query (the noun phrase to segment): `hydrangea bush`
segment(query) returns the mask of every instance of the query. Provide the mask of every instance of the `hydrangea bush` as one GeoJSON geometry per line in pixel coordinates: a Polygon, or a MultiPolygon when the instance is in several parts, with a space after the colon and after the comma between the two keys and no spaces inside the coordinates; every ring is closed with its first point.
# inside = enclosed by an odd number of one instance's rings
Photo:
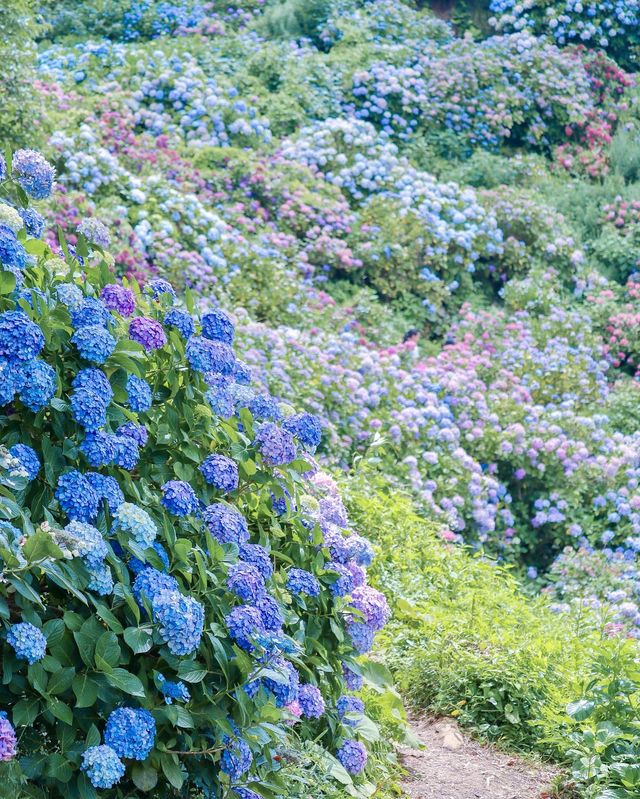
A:
{"type": "Polygon", "coordinates": [[[37,237],[43,228],[28,200],[46,198],[52,190],[54,169],[35,151],[19,151],[1,168],[5,223],[0,228],[0,373],[0,534],[3,685],[0,691],[2,777],[26,796],[123,799],[138,791],[154,797],[288,795],[278,772],[292,735],[323,742],[326,769],[355,795],[367,795],[365,742],[377,739],[374,725],[362,723],[354,696],[368,667],[361,659],[390,615],[384,597],[365,583],[373,552],[365,540],[352,531],[334,482],[319,470],[312,457],[322,434],[316,418],[280,405],[251,388],[247,370],[233,352],[234,324],[219,308],[197,317],[191,304],[181,307],[169,282],[158,278],[145,285],[115,282],[106,248],[109,233],[98,219],[82,220],[74,248],[62,240],[58,252],[37,237]]]}

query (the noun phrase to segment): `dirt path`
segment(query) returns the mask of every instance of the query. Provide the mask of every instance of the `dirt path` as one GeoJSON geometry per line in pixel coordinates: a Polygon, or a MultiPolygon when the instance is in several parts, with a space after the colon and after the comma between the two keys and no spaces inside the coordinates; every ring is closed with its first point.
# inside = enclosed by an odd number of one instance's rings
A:
{"type": "Polygon", "coordinates": [[[537,799],[550,795],[546,793],[557,771],[543,764],[533,764],[479,743],[460,731],[452,719],[412,719],[412,731],[416,738],[426,747],[422,750],[406,748],[401,749],[401,761],[408,773],[403,785],[404,790],[411,799],[537,799]]]}

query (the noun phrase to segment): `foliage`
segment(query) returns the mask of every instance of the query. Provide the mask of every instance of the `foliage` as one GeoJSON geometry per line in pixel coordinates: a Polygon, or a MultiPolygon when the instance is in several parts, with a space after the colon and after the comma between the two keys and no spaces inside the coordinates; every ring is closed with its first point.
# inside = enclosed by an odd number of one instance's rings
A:
{"type": "Polygon", "coordinates": [[[353,485],[348,485],[345,496],[355,523],[372,531],[378,555],[372,575],[378,586],[384,587],[394,603],[394,616],[380,644],[399,685],[413,703],[437,713],[452,714],[484,736],[518,748],[549,750],[536,724],[548,699],[548,690],[553,685],[562,695],[558,709],[579,691],[594,650],[598,651],[602,642],[597,632],[590,631],[589,619],[556,617],[542,599],[531,601],[519,589],[512,575],[492,562],[478,558],[463,550],[444,543],[436,527],[416,514],[407,498],[371,491],[370,477],[361,476],[353,485]]]}
{"type": "Polygon", "coordinates": [[[33,63],[35,48],[32,41],[37,29],[34,17],[34,0],[7,0],[3,4],[2,13],[0,17],[0,62],[2,66],[0,70],[0,141],[7,145],[22,146],[29,140],[34,141],[33,119],[39,116],[39,97],[33,89],[33,82],[35,78],[33,63]]]}
{"type": "MultiPolygon", "coordinates": [[[[318,443],[319,429],[311,416],[297,416],[249,388],[246,371],[232,351],[233,323],[218,309],[194,319],[192,297],[179,309],[173,288],[165,279],[152,280],[143,291],[134,283],[112,283],[107,229],[97,218],[85,218],[78,227],[76,244],[55,251],[20,225],[17,233],[3,225],[0,333],[2,384],[0,543],[3,571],[0,611],[4,627],[2,707],[19,733],[18,759],[8,730],[3,778],[26,796],[88,798],[100,787],[104,796],[126,797],[136,788],[153,796],[187,796],[197,789],[207,796],[251,786],[272,796],[287,791],[278,765],[299,738],[322,744],[324,769],[355,797],[371,794],[367,776],[356,777],[367,755],[355,764],[343,756],[345,741],[359,738],[383,750],[376,726],[369,720],[353,728],[341,723],[334,702],[346,692],[343,663],[366,675],[369,666],[354,658],[367,650],[388,616],[384,597],[366,586],[364,566],[371,560],[367,542],[346,530],[346,513],[332,483],[314,466],[310,453],[318,443]],[[320,720],[307,719],[297,699],[301,683],[319,685],[326,707],[320,720]],[[302,587],[291,579],[296,568],[305,569],[302,587]]],[[[53,170],[36,152],[17,151],[1,187],[6,207],[27,213],[27,195],[43,199],[51,190],[53,170]]],[[[372,665],[373,684],[384,694],[384,680],[372,665]]]]}

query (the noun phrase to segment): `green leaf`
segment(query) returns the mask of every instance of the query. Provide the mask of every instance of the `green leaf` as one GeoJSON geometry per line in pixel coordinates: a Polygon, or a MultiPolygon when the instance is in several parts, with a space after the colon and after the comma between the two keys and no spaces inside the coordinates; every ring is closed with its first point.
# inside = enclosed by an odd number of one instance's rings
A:
{"type": "Polygon", "coordinates": [[[64,703],[60,700],[56,698],[50,698],[47,702],[47,709],[57,718],[67,724],[72,725],[73,723],[73,714],[69,706],[64,703]]]}
{"type": "Polygon", "coordinates": [[[566,709],[568,715],[576,721],[582,721],[588,718],[592,713],[595,708],[595,703],[590,700],[583,699],[569,704],[566,709]]]}
{"type": "Polygon", "coordinates": [[[73,667],[66,667],[68,668],[63,668],[50,676],[46,691],[50,694],[60,694],[67,690],[71,687],[76,671],[73,667]]]}
{"type": "Polygon", "coordinates": [[[38,715],[40,707],[40,701],[36,698],[26,698],[21,700],[14,706],[12,715],[13,717],[13,724],[17,727],[28,726],[32,724],[38,715]]]}
{"type": "Polygon", "coordinates": [[[16,284],[16,279],[15,275],[11,272],[2,270],[4,271],[0,271],[0,295],[5,295],[9,294],[15,290],[16,284]]]}
{"type": "Polygon", "coordinates": [[[150,650],[153,642],[152,633],[149,629],[143,628],[129,627],[124,630],[124,639],[127,644],[132,650],[136,654],[144,653],[150,650]]]}
{"type": "Polygon", "coordinates": [[[184,778],[177,760],[174,755],[163,755],[161,762],[162,769],[167,779],[174,788],[180,789],[184,782],[184,778]]]}
{"type": "Polygon", "coordinates": [[[112,686],[121,690],[133,696],[144,697],[145,695],[143,684],[138,677],[132,674],[125,669],[121,668],[115,668],[112,672],[106,675],[107,680],[112,686]]]}
{"type": "Polygon", "coordinates": [[[109,670],[120,662],[121,652],[118,642],[117,636],[112,632],[104,632],[97,641],[95,651],[95,661],[99,669],[103,670],[109,670]],[[110,669],[105,669],[105,663],[108,668],[110,669]]]}
{"type": "Polygon", "coordinates": [[[199,683],[207,676],[208,672],[206,669],[197,668],[193,662],[181,662],[178,668],[178,676],[183,680],[189,683],[199,683]]]}
{"type": "Polygon", "coordinates": [[[136,787],[143,792],[147,792],[152,790],[156,787],[158,780],[158,775],[157,770],[149,766],[139,765],[132,769],[131,777],[136,787]]]}
{"type": "Polygon", "coordinates": [[[90,707],[94,705],[98,695],[98,685],[86,672],[75,675],[72,684],[72,688],[76,698],[76,707],[81,708],[90,707]]]}

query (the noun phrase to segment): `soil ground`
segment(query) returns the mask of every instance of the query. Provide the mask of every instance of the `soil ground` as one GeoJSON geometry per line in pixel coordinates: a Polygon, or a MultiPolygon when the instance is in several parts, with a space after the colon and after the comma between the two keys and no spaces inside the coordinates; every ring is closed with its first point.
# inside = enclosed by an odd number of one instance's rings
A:
{"type": "Polygon", "coordinates": [[[460,730],[453,719],[413,718],[411,726],[414,735],[425,749],[411,749],[405,746],[401,751],[401,762],[408,773],[403,784],[404,792],[412,799],[539,799],[546,796],[553,778],[560,772],[545,764],[529,762],[476,741],[460,730]]]}

